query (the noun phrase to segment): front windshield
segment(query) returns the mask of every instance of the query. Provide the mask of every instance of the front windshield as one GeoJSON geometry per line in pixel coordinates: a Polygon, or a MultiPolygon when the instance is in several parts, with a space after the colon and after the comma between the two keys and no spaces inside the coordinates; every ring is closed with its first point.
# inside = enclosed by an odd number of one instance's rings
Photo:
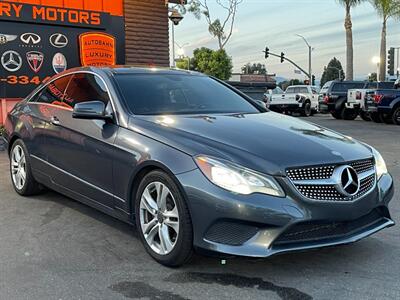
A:
{"type": "Polygon", "coordinates": [[[259,113],[260,111],[252,104],[235,92],[212,78],[201,76],[181,74],[117,74],[115,77],[124,99],[131,112],[138,115],[180,114],[241,113],[259,113]]]}

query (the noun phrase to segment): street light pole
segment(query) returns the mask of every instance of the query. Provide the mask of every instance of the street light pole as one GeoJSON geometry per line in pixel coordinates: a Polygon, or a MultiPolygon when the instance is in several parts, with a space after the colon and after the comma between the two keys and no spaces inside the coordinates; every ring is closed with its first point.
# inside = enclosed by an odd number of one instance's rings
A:
{"type": "Polygon", "coordinates": [[[296,36],[298,36],[302,38],[306,44],[309,50],[309,84],[311,87],[312,83],[312,50],[313,50],[311,45],[308,42],[305,37],[299,34],[296,34],[296,36]]]}
{"type": "Polygon", "coordinates": [[[179,12],[178,10],[174,9],[173,8],[170,12],[169,19],[172,23],[172,43],[173,67],[176,67],[175,54],[175,29],[174,27],[179,24],[183,17],[179,12]]]}

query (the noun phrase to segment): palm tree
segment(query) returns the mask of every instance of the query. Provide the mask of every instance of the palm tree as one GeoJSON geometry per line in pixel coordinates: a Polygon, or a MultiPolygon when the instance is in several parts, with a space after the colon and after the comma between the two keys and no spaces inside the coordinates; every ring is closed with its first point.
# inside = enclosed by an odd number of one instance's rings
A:
{"type": "Polygon", "coordinates": [[[387,22],[390,17],[400,17],[400,0],[370,0],[370,1],[383,21],[381,34],[380,57],[379,81],[384,81],[386,77],[386,40],[387,26],[387,22]]]}
{"type": "Polygon", "coordinates": [[[365,0],[336,0],[340,3],[345,7],[346,13],[344,25],[346,32],[346,79],[349,80],[353,80],[353,42],[352,25],[351,12],[351,8],[356,6],[365,0]]]}

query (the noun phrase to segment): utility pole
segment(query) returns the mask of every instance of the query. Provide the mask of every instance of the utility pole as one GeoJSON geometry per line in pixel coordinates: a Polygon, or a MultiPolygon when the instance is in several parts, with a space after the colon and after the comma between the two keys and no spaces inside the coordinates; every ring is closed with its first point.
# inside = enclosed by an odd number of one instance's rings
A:
{"type": "Polygon", "coordinates": [[[299,34],[296,34],[296,36],[298,36],[302,38],[306,44],[308,48],[309,52],[309,85],[312,85],[312,52],[313,48],[312,47],[308,42],[305,37],[299,34]]]}

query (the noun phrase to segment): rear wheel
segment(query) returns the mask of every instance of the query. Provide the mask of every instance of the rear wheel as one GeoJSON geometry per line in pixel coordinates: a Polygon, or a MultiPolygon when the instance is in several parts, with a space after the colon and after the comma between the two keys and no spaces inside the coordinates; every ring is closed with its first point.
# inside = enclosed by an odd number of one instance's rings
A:
{"type": "Polygon", "coordinates": [[[381,118],[380,113],[376,112],[372,112],[370,115],[370,116],[372,120],[373,121],[377,123],[382,123],[382,122],[381,118]]]}
{"type": "Polygon", "coordinates": [[[306,101],[302,110],[301,113],[302,116],[307,117],[311,116],[312,112],[311,103],[308,101],[306,101]]]}
{"type": "Polygon", "coordinates": [[[176,267],[181,265],[188,261],[192,255],[193,237],[193,232],[190,215],[185,200],[178,187],[170,176],[161,171],[153,171],[145,176],[139,186],[135,201],[136,223],[142,241],[146,250],[155,260],[164,265],[171,267],[176,267]]]}
{"type": "Polygon", "coordinates": [[[392,115],[392,120],[394,124],[399,125],[400,125],[400,106],[398,106],[394,111],[392,115]]]}
{"type": "Polygon", "coordinates": [[[12,182],[14,188],[17,193],[23,196],[27,196],[34,195],[40,193],[43,189],[41,185],[34,179],[31,168],[30,159],[28,151],[23,141],[19,139],[20,140],[16,140],[12,146],[10,154],[10,171],[12,182]]]}
{"type": "Polygon", "coordinates": [[[354,109],[349,109],[343,108],[341,112],[341,118],[345,120],[352,120],[356,119],[358,115],[358,111],[354,109]]]}
{"type": "Polygon", "coordinates": [[[369,113],[365,111],[361,110],[360,113],[360,117],[365,121],[371,121],[370,113],[369,113]]]}

